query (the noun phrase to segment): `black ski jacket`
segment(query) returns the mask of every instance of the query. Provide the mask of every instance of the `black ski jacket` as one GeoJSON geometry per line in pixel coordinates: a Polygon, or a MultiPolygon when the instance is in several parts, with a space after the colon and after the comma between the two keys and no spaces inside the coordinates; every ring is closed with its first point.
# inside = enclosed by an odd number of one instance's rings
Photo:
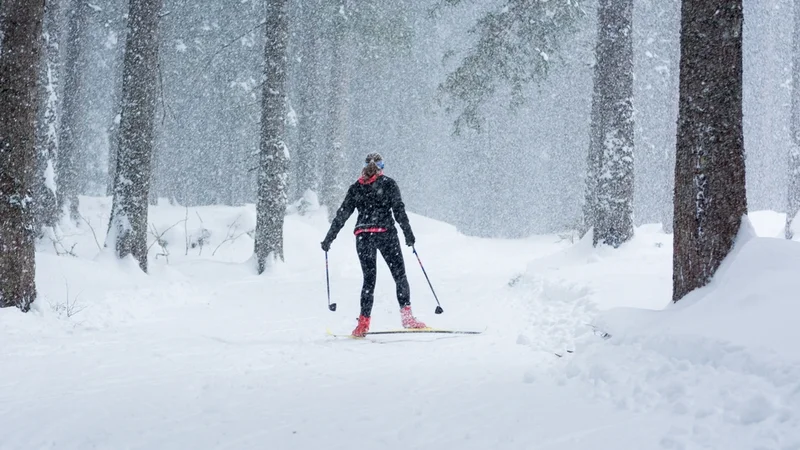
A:
{"type": "Polygon", "coordinates": [[[395,220],[399,223],[407,242],[412,246],[415,241],[397,183],[391,178],[384,175],[379,175],[371,183],[362,179],[351,185],[344,200],[331,224],[330,228],[325,240],[329,243],[333,241],[356,208],[359,212],[354,232],[364,231],[372,229],[384,229],[388,232],[397,232],[394,224],[395,220]]]}

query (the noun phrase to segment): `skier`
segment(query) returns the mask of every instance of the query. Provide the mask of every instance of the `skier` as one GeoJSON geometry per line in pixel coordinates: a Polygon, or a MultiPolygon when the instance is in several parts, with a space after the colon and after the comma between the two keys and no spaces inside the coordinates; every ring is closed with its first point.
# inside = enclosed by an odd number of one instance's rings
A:
{"type": "Polygon", "coordinates": [[[361,293],[361,311],[357,326],[351,334],[356,337],[363,337],[369,330],[376,278],[377,250],[381,253],[389,268],[396,284],[397,296],[400,308],[403,328],[426,328],[425,324],[417,320],[412,314],[410,303],[410,288],[406,277],[404,261],[398,236],[394,223],[396,219],[402,229],[407,246],[413,246],[415,241],[397,183],[393,179],[383,175],[384,162],[382,156],[376,152],[367,155],[361,177],[351,185],[342,204],[339,208],[321,247],[327,253],[333,240],[356,208],[359,212],[354,232],[356,236],[356,247],[363,273],[363,285],[361,293]]]}

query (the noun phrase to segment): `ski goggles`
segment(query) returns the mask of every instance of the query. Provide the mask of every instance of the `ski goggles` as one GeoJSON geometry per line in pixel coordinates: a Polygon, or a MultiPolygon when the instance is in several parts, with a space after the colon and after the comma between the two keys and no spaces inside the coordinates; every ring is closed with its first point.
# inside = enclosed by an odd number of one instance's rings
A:
{"type": "Polygon", "coordinates": [[[384,162],[383,160],[373,161],[375,160],[372,160],[365,162],[364,167],[368,166],[370,162],[375,162],[377,167],[381,170],[385,169],[384,168],[384,162]]]}

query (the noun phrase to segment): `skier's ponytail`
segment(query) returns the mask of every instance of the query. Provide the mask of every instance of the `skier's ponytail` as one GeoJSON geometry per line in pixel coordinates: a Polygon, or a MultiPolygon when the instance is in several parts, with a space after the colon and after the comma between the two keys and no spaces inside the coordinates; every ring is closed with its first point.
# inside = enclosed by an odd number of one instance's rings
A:
{"type": "Polygon", "coordinates": [[[378,153],[371,153],[367,155],[365,161],[365,165],[362,171],[362,176],[364,179],[368,179],[380,173],[383,168],[383,161],[382,156],[378,153]]]}

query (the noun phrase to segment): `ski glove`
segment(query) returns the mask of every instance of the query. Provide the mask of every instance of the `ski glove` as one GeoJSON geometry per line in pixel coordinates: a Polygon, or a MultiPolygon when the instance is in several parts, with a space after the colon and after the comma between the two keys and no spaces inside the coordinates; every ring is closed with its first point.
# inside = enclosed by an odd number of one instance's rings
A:
{"type": "Polygon", "coordinates": [[[410,247],[413,247],[415,244],[415,238],[413,234],[410,234],[406,236],[406,245],[410,247]]]}
{"type": "Polygon", "coordinates": [[[331,244],[331,242],[327,239],[321,242],[321,247],[323,251],[328,252],[330,248],[331,244]]]}

